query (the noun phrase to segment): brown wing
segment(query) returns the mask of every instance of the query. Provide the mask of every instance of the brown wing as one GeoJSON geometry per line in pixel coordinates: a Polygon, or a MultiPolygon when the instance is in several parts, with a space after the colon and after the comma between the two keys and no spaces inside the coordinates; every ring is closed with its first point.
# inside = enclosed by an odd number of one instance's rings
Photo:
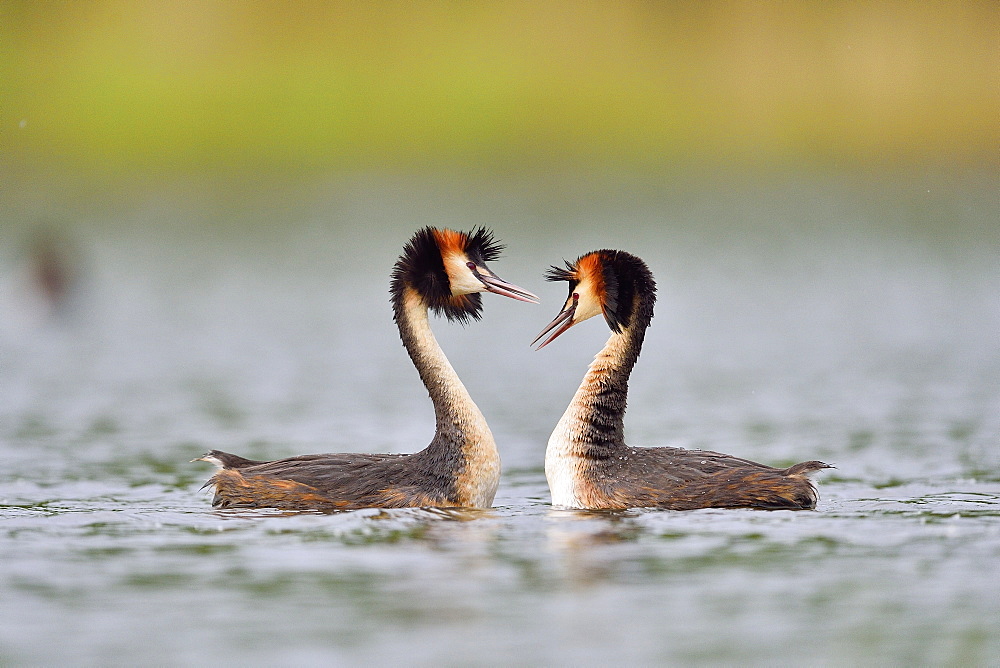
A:
{"type": "Polygon", "coordinates": [[[816,490],[805,474],[828,466],[820,462],[805,462],[786,469],[779,469],[755,462],[715,452],[672,448],[629,448],[628,458],[609,468],[606,477],[594,487],[602,488],[610,501],[623,507],[638,506],[682,510],[706,508],[813,509],[818,499],[816,490]]]}
{"type": "MultiPolygon", "coordinates": [[[[222,468],[207,484],[215,487],[214,507],[262,507],[299,510],[306,509],[325,511],[377,507],[403,507],[457,505],[448,501],[447,494],[431,493],[427,473],[422,471],[411,455],[361,454],[359,453],[306,455],[268,462],[256,462],[240,459],[234,466],[222,468]]],[[[216,455],[220,462],[228,461],[216,455]]]]}

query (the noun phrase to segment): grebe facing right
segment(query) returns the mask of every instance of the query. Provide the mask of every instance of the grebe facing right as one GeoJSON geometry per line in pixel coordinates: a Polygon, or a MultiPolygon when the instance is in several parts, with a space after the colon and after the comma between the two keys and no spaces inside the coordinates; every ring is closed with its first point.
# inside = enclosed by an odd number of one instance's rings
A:
{"type": "Polygon", "coordinates": [[[200,458],[221,468],[205,485],[214,487],[214,507],[267,508],[328,511],[364,508],[441,507],[489,508],[492,504],[500,478],[500,459],[490,428],[438,344],[429,326],[428,310],[462,322],[481,317],[480,292],[491,292],[526,302],[538,303],[537,296],[499,278],[485,264],[498,258],[502,247],[485,228],[466,233],[427,227],[417,232],[407,243],[393,270],[390,290],[394,316],[402,342],[433,402],[437,429],[428,447],[414,454],[313,454],[266,462],[252,460],[214,450],[200,458]]]}
{"type": "Polygon", "coordinates": [[[656,284],[646,264],[634,255],[618,250],[599,250],[584,255],[564,268],[553,266],[545,277],[550,281],[569,281],[569,296],[563,309],[534,341],[544,347],[577,323],[602,313],[613,334],[591,364],[579,388],[548,441],[544,469],[554,505],[582,509],[623,509],[633,507],[655,507],[677,510],[707,508],[814,509],[819,496],[807,475],[830,465],[814,460],[780,469],[720,453],[671,447],[633,448],[624,443],[623,418],[627,401],[628,379],[641,350],[645,332],[653,315],[656,284]]]}

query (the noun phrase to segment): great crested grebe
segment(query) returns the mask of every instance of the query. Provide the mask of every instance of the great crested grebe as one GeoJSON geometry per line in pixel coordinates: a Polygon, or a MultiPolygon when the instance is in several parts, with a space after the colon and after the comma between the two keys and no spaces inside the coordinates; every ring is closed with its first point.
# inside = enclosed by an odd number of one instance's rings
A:
{"type": "Polygon", "coordinates": [[[500,480],[500,458],[489,427],[433,335],[429,325],[428,310],[463,323],[481,318],[481,293],[486,291],[537,304],[538,297],[498,277],[485,264],[498,258],[502,247],[484,227],[469,233],[427,227],[417,232],[407,243],[392,272],[390,294],[400,338],[429,393],[435,411],[436,431],[428,447],[412,454],[318,454],[261,462],[214,450],[199,459],[219,465],[220,469],[205,485],[215,487],[213,506],[221,508],[246,507],[328,511],[364,508],[437,507],[490,508],[500,480]]]}
{"type": "Polygon", "coordinates": [[[591,364],[577,392],[549,438],[545,459],[545,470],[554,506],[589,509],[622,509],[632,507],[655,507],[678,510],[705,508],[813,509],[819,496],[806,474],[830,467],[821,461],[807,461],[782,470],[717,452],[667,447],[636,448],[625,445],[623,421],[626,406],[629,377],[641,350],[645,332],[653,315],[656,285],[651,272],[640,258],[619,250],[600,250],[585,254],[564,268],[553,266],[546,275],[547,281],[569,281],[569,296],[561,312],[534,340],[540,350],[577,323],[602,313],[613,334],[591,364]]]}

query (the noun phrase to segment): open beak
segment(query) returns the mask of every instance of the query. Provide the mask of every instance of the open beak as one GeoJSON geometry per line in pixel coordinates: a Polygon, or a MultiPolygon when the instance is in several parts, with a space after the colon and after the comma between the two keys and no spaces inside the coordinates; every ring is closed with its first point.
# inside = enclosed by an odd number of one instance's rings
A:
{"type": "Polygon", "coordinates": [[[484,285],[487,291],[529,303],[539,303],[539,298],[535,295],[519,287],[500,278],[487,270],[487,272],[475,271],[475,275],[484,285]]]}
{"type": "Polygon", "coordinates": [[[540,350],[550,343],[575,324],[574,318],[579,298],[574,293],[571,303],[554,318],[543,330],[530,345],[534,345],[546,335],[550,335],[535,349],[540,350]]]}

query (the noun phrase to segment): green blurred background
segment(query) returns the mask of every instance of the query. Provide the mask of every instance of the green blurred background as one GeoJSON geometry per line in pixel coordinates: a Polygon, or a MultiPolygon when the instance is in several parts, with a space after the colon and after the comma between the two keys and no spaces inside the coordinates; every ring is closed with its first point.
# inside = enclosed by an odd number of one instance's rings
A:
{"type": "Polygon", "coordinates": [[[447,169],[501,170],[587,168],[635,171],[701,165],[759,169],[805,164],[843,168],[941,163],[996,167],[1000,153],[1000,2],[652,2],[648,1],[354,2],[127,1],[61,2],[0,0],[0,169],[10,178],[56,172],[113,177],[212,171],[238,174],[447,169]]]}

